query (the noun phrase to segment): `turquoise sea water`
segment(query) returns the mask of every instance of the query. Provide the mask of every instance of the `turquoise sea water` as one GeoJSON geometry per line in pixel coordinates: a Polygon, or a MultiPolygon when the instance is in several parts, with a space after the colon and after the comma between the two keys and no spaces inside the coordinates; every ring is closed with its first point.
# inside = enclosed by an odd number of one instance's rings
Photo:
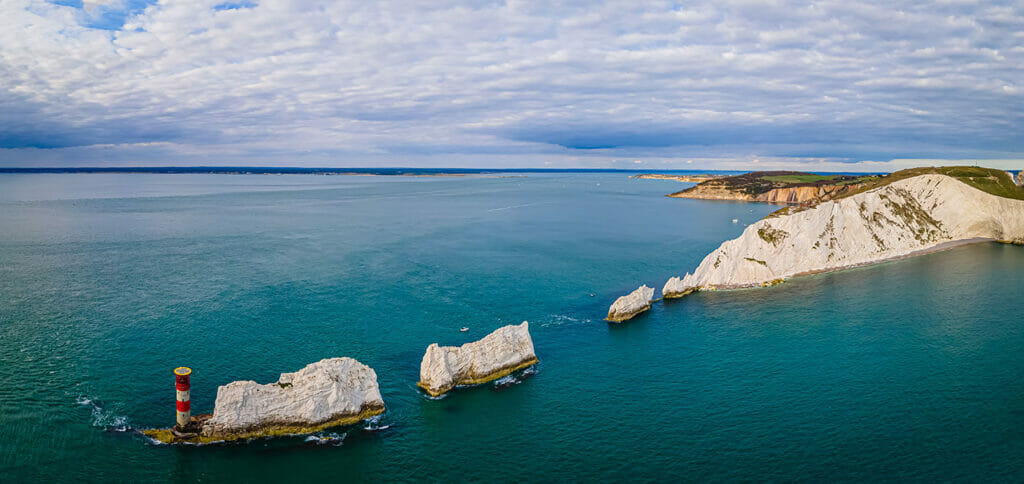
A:
{"type": "Polygon", "coordinates": [[[701,293],[663,305],[621,326],[601,321],[611,301],[642,283],[660,288],[667,278],[693,269],[705,254],[775,208],[767,205],[670,199],[661,195],[688,186],[671,181],[631,180],[622,174],[535,174],[506,178],[477,176],[450,178],[99,174],[0,175],[0,481],[51,480],[479,480],[1024,480],[1024,317],[1024,247],[982,244],[866,268],[802,278],[768,289],[701,293]],[[335,439],[325,445],[297,437],[197,448],[152,445],[130,429],[171,425],[174,418],[172,367],[193,366],[193,410],[210,411],[217,386],[237,379],[275,382],[277,375],[332,356],[351,356],[376,369],[388,412],[376,422],[322,433],[335,439]],[[428,400],[415,388],[421,356],[429,343],[459,344],[528,319],[540,361],[535,374],[499,391],[492,384],[457,391],[440,400],[428,400]]]}

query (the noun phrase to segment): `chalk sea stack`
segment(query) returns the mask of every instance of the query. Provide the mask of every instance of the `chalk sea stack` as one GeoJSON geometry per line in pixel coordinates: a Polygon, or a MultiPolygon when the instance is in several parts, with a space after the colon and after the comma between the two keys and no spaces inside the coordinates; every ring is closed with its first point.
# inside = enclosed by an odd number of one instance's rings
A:
{"type": "Polygon", "coordinates": [[[202,443],[281,435],[312,433],[331,427],[350,424],[383,413],[385,409],[374,370],[352,358],[343,357],[326,359],[313,363],[294,373],[282,373],[276,383],[260,384],[253,381],[237,381],[218,387],[213,415],[200,415],[192,418],[198,427],[198,435],[175,436],[170,430],[150,430],[142,433],[165,442],[187,442],[202,443]]]}
{"type": "Polygon", "coordinates": [[[667,299],[680,298],[694,291],[695,287],[690,287],[684,286],[682,281],[687,277],[692,277],[688,272],[684,277],[685,278],[675,277],[670,278],[663,287],[662,292],[663,297],[667,299]]]}
{"type": "Polygon", "coordinates": [[[628,320],[634,317],[638,314],[648,310],[651,306],[653,301],[654,289],[645,285],[644,284],[630,294],[618,298],[610,307],[606,320],[613,322],[620,322],[628,320]]]}
{"type": "Polygon", "coordinates": [[[934,251],[960,244],[988,240],[1019,244],[1024,243],[1024,190],[1014,184],[1005,171],[973,167],[943,167],[905,170],[867,184],[859,191],[806,208],[785,208],[748,227],[740,237],[726,242],[706,257],[692,274],[670,279],[663,290],[664,297],[679,297],[695,290],[772,285],[789,277],[862,265],[934,251]]]}
{"type": "Polygon", "coordinates": [[[420,380],[417,385],[433,396],[439,396],[449,391],[458,385],[470,385],[488,382],[509,374],[517,370],[531,366],[538,362],[529,332],[528,321],[520,324],[501,327],[480,340],[457,347],[432,344],[428,347],[421,363],[420,380]]]}

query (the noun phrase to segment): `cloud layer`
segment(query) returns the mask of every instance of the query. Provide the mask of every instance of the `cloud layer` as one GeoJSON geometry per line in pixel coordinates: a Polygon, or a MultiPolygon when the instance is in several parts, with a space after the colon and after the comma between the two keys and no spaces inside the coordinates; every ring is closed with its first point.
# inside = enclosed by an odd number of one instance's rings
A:
{"type": "Polygon", "coordinates": [[[849,2],[722,1],[682,5],[671,2],[405,2],[161,0],[93,0],[85,3],[3,0],[0,11],[6,25],[0,35],[0,165],[222,164],[340,166],[613,166],[636,161],[689,168],[688,159],[706,168],[760,160],[789,164],[920,158],[1024,158],[1024,2],[849,2]]]}

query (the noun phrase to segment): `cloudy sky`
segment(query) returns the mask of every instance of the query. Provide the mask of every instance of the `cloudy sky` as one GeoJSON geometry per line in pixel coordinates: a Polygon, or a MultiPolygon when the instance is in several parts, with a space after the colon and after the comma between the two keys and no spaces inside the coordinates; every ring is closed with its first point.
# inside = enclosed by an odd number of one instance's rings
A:
{"type": "Polygon", "coordinates": [[[786,167],[815,169],[884,170],[909,164],[964,162],[1020,169],[1024,161],[1024,1],[859,2],[848,0],[812,2],[763,1],[623,2],[215,0],[0,0],[0,166],[184,165],[714,168],[786,167]]]}

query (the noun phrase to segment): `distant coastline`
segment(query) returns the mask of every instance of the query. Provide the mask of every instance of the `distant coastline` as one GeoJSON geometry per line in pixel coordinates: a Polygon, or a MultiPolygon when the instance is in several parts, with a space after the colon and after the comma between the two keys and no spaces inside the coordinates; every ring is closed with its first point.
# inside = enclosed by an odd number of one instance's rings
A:
{"type": "MultiPolygon", "coordinates": [[[[569,169],[527,168],[414,168],[400,167],[378,168],[318,168],[215,166],[196,166],[194,167],[0,167],[0,174],[101,173],[179,174],[221,174],[244,175],[274,175],[285,174],[318,175],[435,176],[454,176],[520,173],[642,173],[646,170],[586,168],[569,169]]],[[[729,171],[664,170],[664,173],[690,174],[695,173],[720,173],[723,175],[741,172],[729,171]]]]}
{"type": "Polygon", "coordinates": [[[709,173],[686,175],[654,174],[650,173],[645,173],[643,174],[633,175],[629,178],[638,179],[648,179],[671,180],[682,182],[700,183],[712,179],[728,176],[723,174],[707,174],[709,173]]]}

